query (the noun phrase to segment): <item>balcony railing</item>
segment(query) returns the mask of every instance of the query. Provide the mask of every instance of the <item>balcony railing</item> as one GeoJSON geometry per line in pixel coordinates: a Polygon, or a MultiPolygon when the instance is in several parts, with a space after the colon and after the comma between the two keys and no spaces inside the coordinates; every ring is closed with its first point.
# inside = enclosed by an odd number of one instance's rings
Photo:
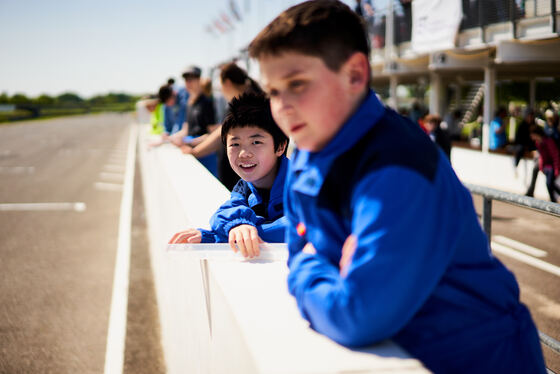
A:
{"type": "MultiPolygon", "coordinates": [[[[507,22],[515,23],[519,20],[556,15],[560,9],[560,0],[462,0],[463,14],[460,30],[464,30],[472,28],[483,28],[492,24],[507,22]]],[[[392,18],[394,23],[394,44],[398,45],[411,40],[412,30],[412,0],[389,0],[393,2],[392,7],[393,17],[389,17],[390,7],[377,7],[366,2],[364,6],[364,18],[367,26],[372,48],[384,48],[388,20],[392,18]]],[[[553,32],[557,33],[556,17],[552,17],[553,32]]]]}

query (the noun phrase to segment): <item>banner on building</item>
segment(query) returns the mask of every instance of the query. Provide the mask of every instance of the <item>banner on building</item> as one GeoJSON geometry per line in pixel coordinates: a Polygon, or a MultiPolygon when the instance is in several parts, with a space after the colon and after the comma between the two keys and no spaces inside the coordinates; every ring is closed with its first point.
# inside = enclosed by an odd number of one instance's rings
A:
{"type": "Polygon", "coordinates": [[[451,49],[455,47],[455,41],[462,17],[462,0],[412,0],[412,37],[411,42],[413,50],[418,53],[428,53],[447,49],[451,49]]]}

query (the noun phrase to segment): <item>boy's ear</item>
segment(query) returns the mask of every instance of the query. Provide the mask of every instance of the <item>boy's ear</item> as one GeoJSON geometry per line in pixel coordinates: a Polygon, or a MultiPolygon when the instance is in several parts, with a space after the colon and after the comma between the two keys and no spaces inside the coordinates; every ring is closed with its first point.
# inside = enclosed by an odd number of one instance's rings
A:
{"type": "Polygon", "coordinates": [[[369,68],[369,62],[365,54],[358,52],[354,52],[343,65],[342,68],[346,75],[348,84],[351,91],[357,94],[362,94],[368,84],[370,71],[369,68]]]}
{"type": "Polygon", "coordinates": [[[282,156],[282,155],[286,149],[288,142],[284,142],[284,143],[280,145],[278,149],[275,151],[275,155],[278,157],[282,156]]]}

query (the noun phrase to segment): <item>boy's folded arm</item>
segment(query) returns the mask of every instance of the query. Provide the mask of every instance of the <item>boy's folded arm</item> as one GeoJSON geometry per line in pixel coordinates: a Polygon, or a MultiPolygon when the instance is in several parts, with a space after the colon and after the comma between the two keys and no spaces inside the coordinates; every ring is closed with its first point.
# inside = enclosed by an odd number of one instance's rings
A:
{"type": "Polygon", "coordinates": [[[240,194],[233,192],[230,199],[222,205],[210,219],[210,224],[213,232],[214,232],[219,236],[227,239],[229,235],[229,231],[234,227],[244,224],[249,224],[255,226],[260,223],[259,218],[253,210],[249,207],[245,198],[240,194]]]}
{"type": "MultiPolygon", "coordinates": [[[[450,258],[450,251],[445,244],[437,245],[438,240],[447,241],[439,231],[447,229],[433,220],[436,203],[438,197],[428,182],[420,178],[413,180],[408,176],[407,183],[389,184],[384,181],[365,178],[355,190],[353,203],[352,234],[357,237],[357,247],[345,277],[341,276],[338,268],[321,255],[321,248],[317,248],[319,254],[313,255],[301,252],[292,255],[288,282],[289,290],[296,298],[301,312],[315,330],[346,346],[362,346],[378,342],[394,335],[407,323],[424,303],[440,279],[450,258]]],[[[404,180],[395,175],[392,180],[404,180]]]]}

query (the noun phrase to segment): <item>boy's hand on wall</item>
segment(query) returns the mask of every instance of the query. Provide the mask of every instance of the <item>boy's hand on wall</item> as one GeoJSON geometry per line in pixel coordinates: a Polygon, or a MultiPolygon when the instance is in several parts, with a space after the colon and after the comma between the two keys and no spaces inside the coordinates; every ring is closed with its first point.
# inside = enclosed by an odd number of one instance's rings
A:
{"type": "Polygon", "coordinates": [[[263,242],[259,236],[256,227],[247,224],[243,224],[233,228],[229,232],[229,243],[233,251],[236,252],[239,250],[244,257],[252,258],[253,257],[259,256],[260,252],[259,247],[259,243],[263,242]]]}
{"type": "Polygon", "coordinates": [[[191,228],[184,231],[179,232],[174,235],[169,242],[169,244],[195,243],[200,243],[201,241],[202,235],[200,231],[196,229],[191,228]]]}

